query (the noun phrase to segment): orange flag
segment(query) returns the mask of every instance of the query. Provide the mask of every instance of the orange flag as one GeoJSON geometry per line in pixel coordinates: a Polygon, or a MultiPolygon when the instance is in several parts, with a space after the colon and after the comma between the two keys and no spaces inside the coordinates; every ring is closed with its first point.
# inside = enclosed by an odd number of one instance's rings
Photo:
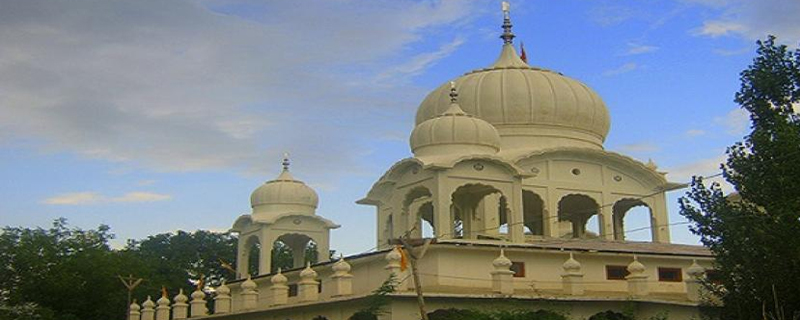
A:
{"type": "Polygon", "coordinates": [[[527,59],[526,53],[524,47],[524,45],[521,41],[520,43],[520,47],[521,53],[520,57],[522,61],[526,63],[528,62],[527,59]]]}
{"type": "Polygon", "coordinates": [[[402,247],[398,246],[397,247],[397,248],[401,255],[400,268],[400,270],[401,272],[406,270],[408,265],[408,259],[407,255],[405,251],[402,247]]]}

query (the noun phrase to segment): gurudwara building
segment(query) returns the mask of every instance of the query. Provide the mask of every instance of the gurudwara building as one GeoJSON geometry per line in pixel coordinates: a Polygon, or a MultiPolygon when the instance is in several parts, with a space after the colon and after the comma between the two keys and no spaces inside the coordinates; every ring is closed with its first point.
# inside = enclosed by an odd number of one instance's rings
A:
{"type": "Polygon", "coordinates": [[[697,318],[703,293],[698,281],[711,269],[713,257],[704,247],[671,244],[665,192],[680,186],[666,180],[653,163],[643,163],[626,156],[604,150],[603,144],[610,127],[609,113],[600,96],[585,84],[554,71],[528,65],[515,51],[508,9],[504,5],[503,41],[497,61],[443,84],[428,94],[416,112],[416,125],[409,137],[413,157],[397,161],[357,203],[375,207],[376,251],[328,261],[329,231],[340,226],[315,214],[318,201],[316,192],[290,174],[288,161],[278,177],[257,188],[251,195],[252,213],[237,218],[231,230],[239,234],[237,273],[239,279],[215,288],[213,296],[200,291],[132,305],[130,320],[164,320],[190,318],[289,320],[345,320],[364,306],[365,299],[393,273],[398,284],[379,318],[395,320],[420,319],[417,295],[410,268],[404,268],[406,254],[395,245],[402,236],[412,248],[427,312],[449,308],[515,310],[551,310],[572,319],[586,319],[603,311],[626,312],[644,320],[659,313],[673,319],[697,318]],[[649,211],[652,242],[626,241],[625,214],[632,208],[641,206],[649,211]],[[294,254],[293,269],[276,270],[270,266],[272,243],[282,241],[294,254]],[[319,263],[304,265],[304,250],[309,242],[315,242],[319,263]],[[258,247],[258,270],[248,269],[249,248],[258,247]],[[593,232],[586,226],[591,219],[599,225],[593,232]]]}

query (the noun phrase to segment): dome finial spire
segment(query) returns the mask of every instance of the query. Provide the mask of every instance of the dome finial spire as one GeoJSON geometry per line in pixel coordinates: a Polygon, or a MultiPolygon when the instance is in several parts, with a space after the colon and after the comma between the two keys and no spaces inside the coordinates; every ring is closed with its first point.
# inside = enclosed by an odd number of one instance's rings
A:
{"type": "Polygon", "coordinates": [[[512,27],[510,16],[510,5],[508,1],[503,1],[501,5],[502,5],[502,9],[504,16],[504,21],[502,27],[504,31],[500,38],[504,40],[504,44],[512,44],[515,36],[511,31],[512,27]]]}
{"type": "Polygon", "coordinates": [[[283,155],[282,165],[284,171],[288,171],[290,166],[289,153],[287,152],[286,151],[283,155]]]}
{"type": "Polygon", "coordinates": [[[450,81],[450,92],[449,97],[450,95],[450,100],[452,104],[457,103],[458,97],[458,95],[455,82],[454,81],[450,81]]]}

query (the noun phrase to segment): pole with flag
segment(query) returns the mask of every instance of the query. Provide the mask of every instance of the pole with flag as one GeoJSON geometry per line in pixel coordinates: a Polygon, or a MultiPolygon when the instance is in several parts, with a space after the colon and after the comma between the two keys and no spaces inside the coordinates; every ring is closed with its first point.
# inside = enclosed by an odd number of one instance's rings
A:
{"type": "Polygon", "coordinates": [[[521,40],[520,43],[520,52],[521,50],[520,56],[521,60],[527,64],[528,62],[526,53],[524,48],[524,44],[521,40]]]}

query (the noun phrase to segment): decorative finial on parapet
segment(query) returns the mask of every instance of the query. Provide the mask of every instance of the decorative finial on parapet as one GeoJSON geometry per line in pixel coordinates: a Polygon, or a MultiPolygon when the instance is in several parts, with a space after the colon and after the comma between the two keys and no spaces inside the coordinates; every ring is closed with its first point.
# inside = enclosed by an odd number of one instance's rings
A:
{"type": "Polygon", "coordinates": [[[288,171],[289,170],[290,162],[289,157],[289,153],[287,152],[288,153],[284,153],[282,163],[283,169],[284,171],[288,171]]]}
{"type": "Polygon", "coordinates": [[[504,16],[504,21],[502,27],[505,32],[499,37],[503,39],[505,44],[512,44],[513,40],[515,36],[511,31],[512,27],[510,16],[510,4],[506,1],[502,1],[502,9],[504,16]]]}
{"type": "Polygon", "coordinates": [[[458,97],[458,95],[455,83],[454,81],[450,81],[450,95],[449,93],[451,103],[457,103],[458,97]]]}

